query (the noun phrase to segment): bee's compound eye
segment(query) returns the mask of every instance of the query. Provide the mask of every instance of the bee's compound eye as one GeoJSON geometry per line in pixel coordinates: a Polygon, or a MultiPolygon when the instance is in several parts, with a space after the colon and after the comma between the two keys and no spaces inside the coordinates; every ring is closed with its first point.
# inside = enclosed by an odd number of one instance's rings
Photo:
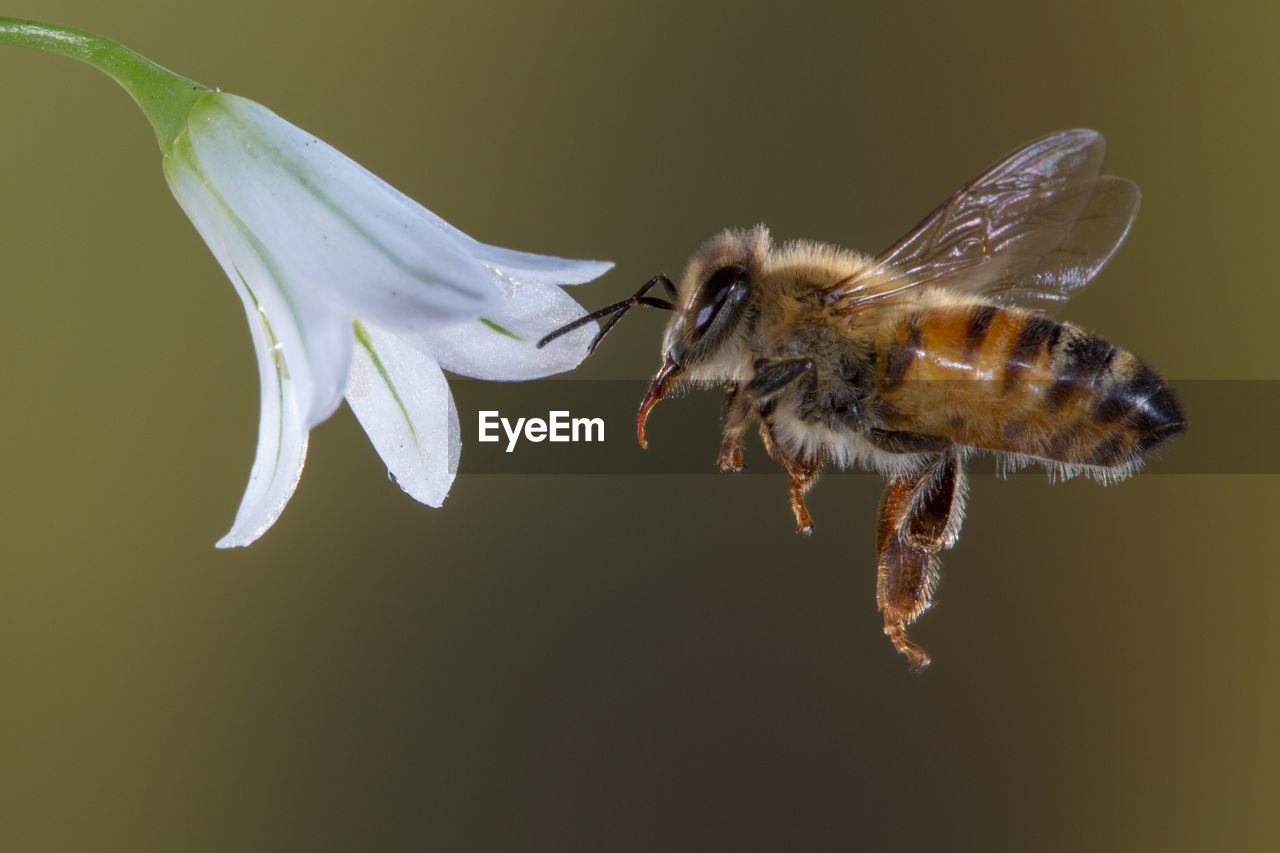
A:
{"type": "Polygon", "coordinates": [[[694,301],[692,321],[694,337],[702,337],[732,294],[739,299],[745,292],[749,283],[749,273],[744,267],[737,265],[729,265],[716,270],[701,287],[694,301]]]}

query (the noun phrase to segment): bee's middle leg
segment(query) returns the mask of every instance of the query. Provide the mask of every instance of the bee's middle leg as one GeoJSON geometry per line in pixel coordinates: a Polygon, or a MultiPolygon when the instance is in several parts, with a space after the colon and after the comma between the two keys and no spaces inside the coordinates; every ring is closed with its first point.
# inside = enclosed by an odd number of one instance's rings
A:
{"type": "Polygon", "coordinates": [[[782,464],[791,478],[789,493],[791,507],[796,520],[797,532],[810,535],[814,528],[814,523],[805,503],[804,495],[816,481],[821,469],[821,462],[815,457],[792,457],[780,447],[775,437],[772,417],[774,409],[771,403],[762,408],[761,413],[760,436],[766,450],[771,456],[782,464]]]}
{"type": "Polygon", "coordinates": [[[761,359],[754,362],[755,377],[736,392],[745,399],[748,411],[754,408],[760,420],[760,435],[767,452],[781,463],[791,477],[790,502],[796,520],[798,532],[810,534],[815,526],[804,502],[804,493],[816,482],[822,463],[815,457],[792,457],[781,448],[774,432],[773,417],[779,393],[797,381],[803,381],[811,397],[817,382],[817,367],[811,359],[799,359],[780,361],[761,359]]]}

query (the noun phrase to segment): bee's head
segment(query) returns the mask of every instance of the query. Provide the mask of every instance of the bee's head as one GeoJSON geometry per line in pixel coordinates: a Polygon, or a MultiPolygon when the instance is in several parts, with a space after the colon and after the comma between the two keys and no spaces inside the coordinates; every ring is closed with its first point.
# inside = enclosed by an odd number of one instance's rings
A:
{"type": "Polygon", "coordinates": [[[747,230],[726,230],[704,243],[689,261],[676,292],[675,312],[666,329],[662,347],[664,361],[676,365],[688,378],[705,379],[724,378],[733,374],[750,324],[752,289],[760,274],[769,251],[770,237],[766,227],[759,225],[747,230]]]}
{"type": "Polygon", "coordinates": [[[647,446],[645,427],[649,411],[663,397],[673,381],[680,376],[697,380],[727,379],[733,377],[746,357],[747,332],[751,325],[753,283],[758,280],[769,251],[771,235],[762,224],[744,231],[726,230],[707,241],[690,259],[675,295],[675,312],[664,334],[662,367],[652,380],[637,417],[637,438],[642,447],[647,446]]]}

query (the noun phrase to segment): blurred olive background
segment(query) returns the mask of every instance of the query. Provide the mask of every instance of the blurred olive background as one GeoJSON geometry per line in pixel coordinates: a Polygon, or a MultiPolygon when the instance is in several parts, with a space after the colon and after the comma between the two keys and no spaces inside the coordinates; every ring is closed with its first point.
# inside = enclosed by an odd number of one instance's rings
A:
{"type": "MultiPolygon", "coordinates": [[[[1177,444],[1150,473],[1119,486],[975,477],[966,531],[945,562],[938,604],[913,631],[936,665],[917,678],[883,638],[874,604],[873,518],[881,481],[869,476],[828,477],[811,494],[817,535],[795,536],[781,476],[461,476],[443,510],[422,508],[399,492],[346,409],[315,431],[302,485],[275,528],[248,550],[216,552],[248,476],[258,421],[256,370],[239,300],[165,188],[151,129],[121,89],[86,65],[28,51],[0,49],[0,237],[4,408],[0,428],[0,850],[841,850],[846,849],[1250,851],[1278,848],[1276,477],[1176,473],[1177,444]]],[[[1068,126],[1098,127],[1112,144],[1107,170],[1139,182],[1145,204],[1125,247],[1066,315],[1144,356],[1175,380],[1278,379],[1274,242],[1280,123],[1275,4],[733,3],[275,3],[11,2],[6,12],[97,30],[196,80],[255,98],[344,151],[470,234],[510,248],[617,260],[616,272],[575,292],[590,307],[624,297],[654,271],[678,272],[689,252],[718,228],[767,221],[778,237],[824,239],[874,252],[890,243],[981,167],[1027,139],[1068,126]]],[[[577,377],[635,380],[636,403],[654,367],[663,316],[631,316],[577,377]]],[[[652,440],[704,446],[710,472],[719,440],[716,421],[674,433],[676,400],[654,413],[652,440]]],[[[1269,398],[1228,429],[1182,441],[1259,442],[1275,430],[1269,398]]],[[[611,441],[628,442],[630,410],[608,413],[611,441]]]]}

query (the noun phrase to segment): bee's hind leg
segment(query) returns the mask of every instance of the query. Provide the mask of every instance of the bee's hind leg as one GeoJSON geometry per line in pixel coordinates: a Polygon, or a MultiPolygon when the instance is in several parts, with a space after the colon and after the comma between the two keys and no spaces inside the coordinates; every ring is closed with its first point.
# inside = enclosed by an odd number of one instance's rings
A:
{"type": "Polygon", "coordinates": [[[929,665],[930,659],[924,650],[907,639],[906,627],[930,607],[938,578],[938,552],[955,544],[963,516],[966,487],[963,462],[955,448],[948,448],[917,473],[897,477],[890,482],[881,499],[877,529],[877,601],[884,618],[884,631],[896,649],[911,660],[913,669],[920,670],[929,665]]]}

